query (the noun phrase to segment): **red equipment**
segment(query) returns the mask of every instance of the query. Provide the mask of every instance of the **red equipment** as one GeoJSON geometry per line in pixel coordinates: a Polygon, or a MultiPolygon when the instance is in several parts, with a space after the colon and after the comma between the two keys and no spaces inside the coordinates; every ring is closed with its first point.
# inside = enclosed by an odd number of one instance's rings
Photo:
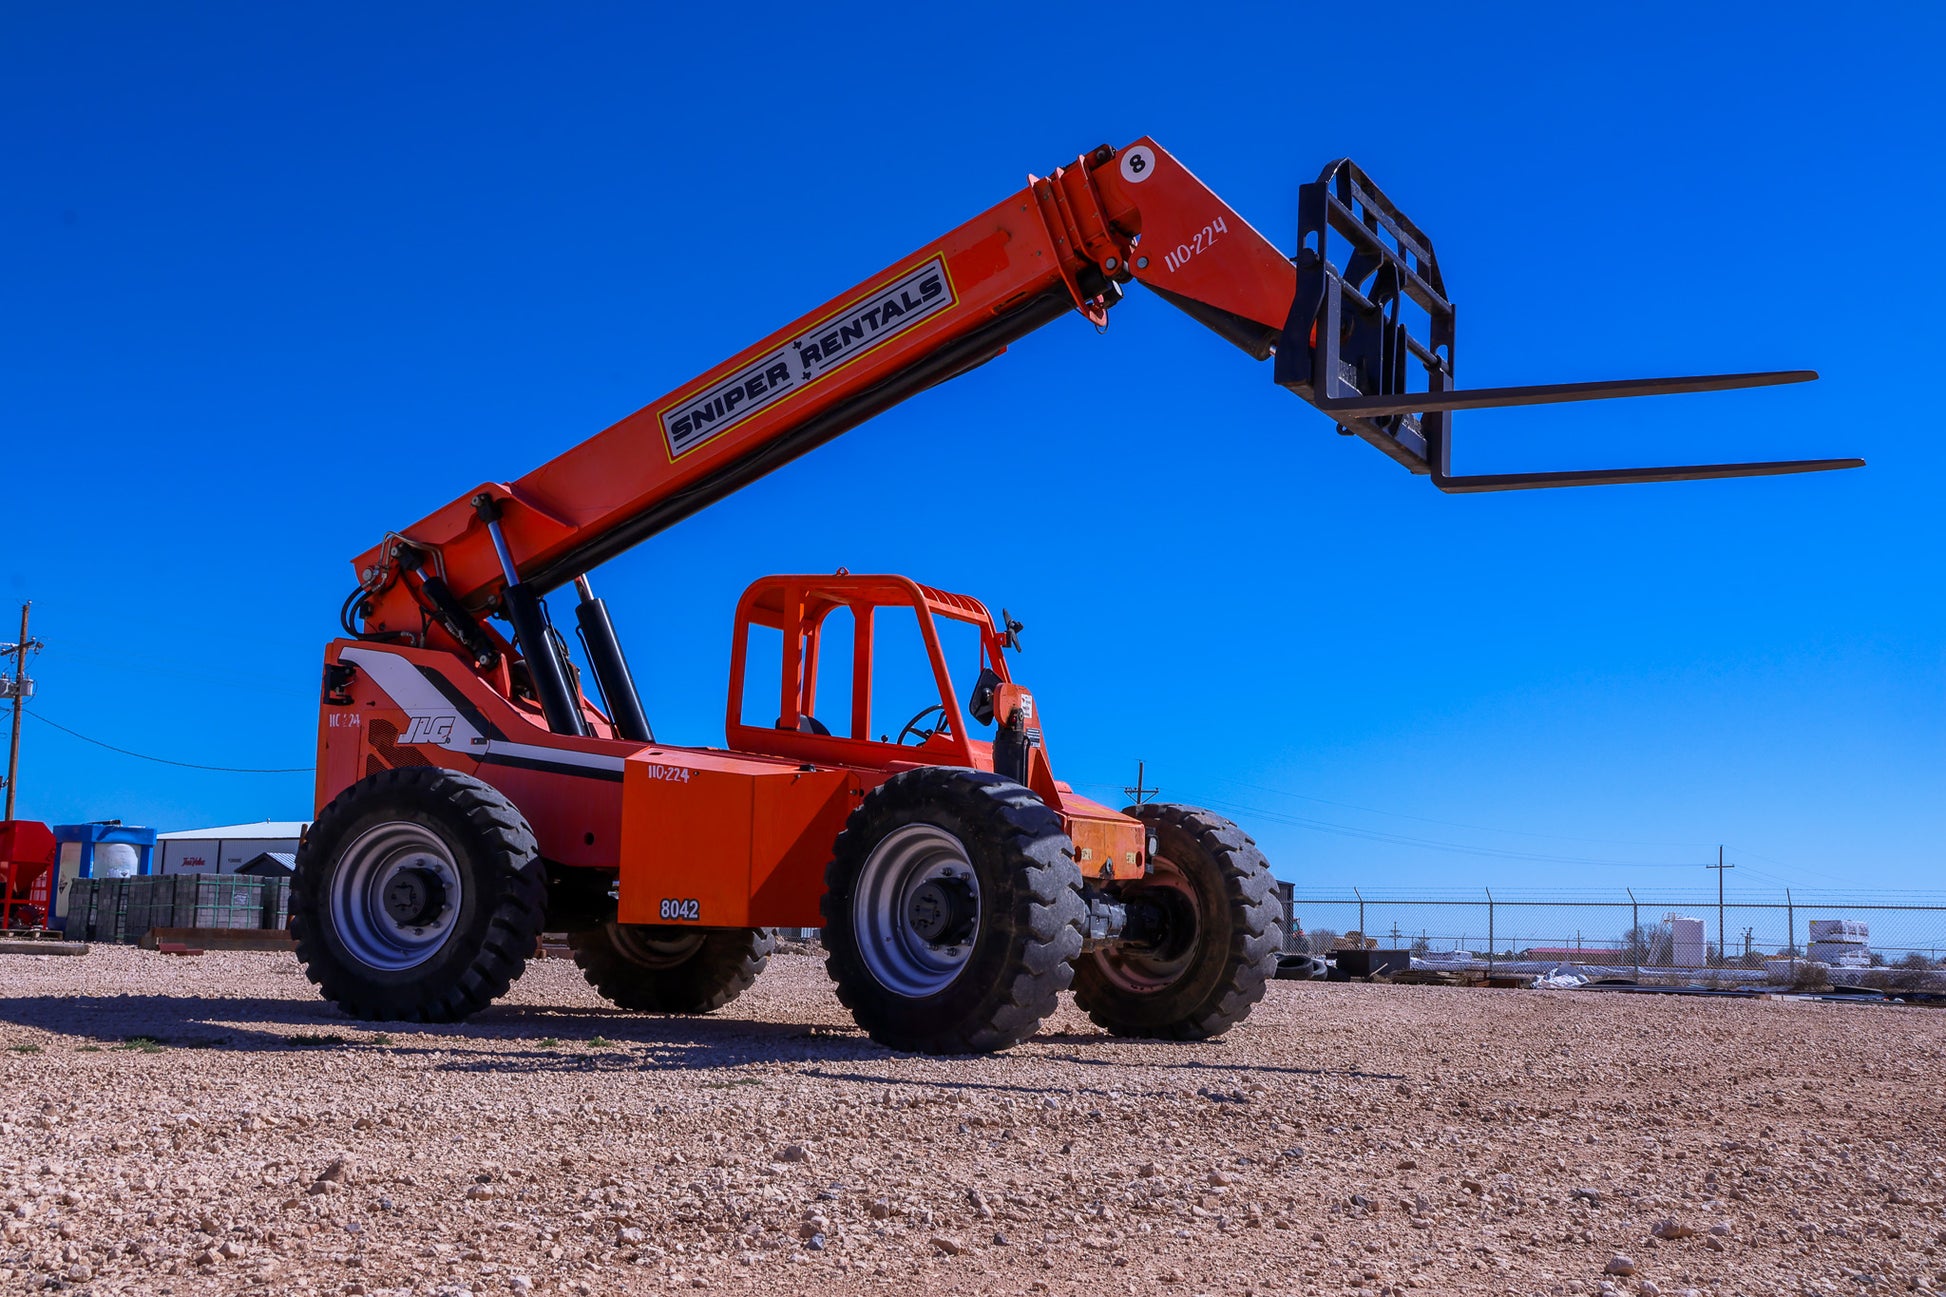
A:
{"type": "Polygon", "coordinates": [[[59,844],[48,826],[37,821],[0,821],[0,930],[45,930],[51,906],[59,844]]]}
{"type": "Polygon", "coordinates": [[[728,1002],[763,966],[770,925],[822,925],[840,995],[877,1040],[912,1049],[1002,1048],[1030,1033],[1069,982],[1094,1019],[1116,1032],[1193,1037],[1217,1033],[1246,1014],[1274,966],[1278,910],[1264,858],[1236,827],[1195,808],[1148,805],[1119,813],[1081,798],[1053,776],[1036,701],[1007,670],[1019,625],[971,600],[889,576],[784,576],[757,581],[738,605],[726,751],[657,744],[604,606],[587,585],[587,570],[892,405],[996,357],[1013,341],[1073,310],[1101,325],[1129,282],[1141,282],[1259,360],[1276,356],[1276,380],[1444,491],[1470,491],[1805,471],[1858,465],[1848,459],[1471,477],[1449,472],[1454,409],[1794,382],[1808,371],[1460,392],[1452,388],[1454,317],[1429,240],[1347,161],[1301,191],[1298,255],[1285,256],[1150,139],[1122,149],[1098,148],[515,482],[485,484],[364,553],[325,667],[315,824],[299,856],[293,926],[307,971],[347,1011],[370,1017],[457,1019],[490,1002],[518,975],[543,923],[568,931],[592,983],[627,1007],[698,1013],[728,1002]],[[873,736],[875,623],[908,612],[920,630],[933,690],[902,733],[873,736]],[[744,716],[750,638],[776,632],[783,659],[775,715],[744,716]],[[574,581],[578,626],[602,705],[587,697],[542,595],[574,581]],[[949,662],[939,623],[972,625],[978,660],[949,662]],[[818,717],[820,684],[848,694],[845,717],[818,717]]]}

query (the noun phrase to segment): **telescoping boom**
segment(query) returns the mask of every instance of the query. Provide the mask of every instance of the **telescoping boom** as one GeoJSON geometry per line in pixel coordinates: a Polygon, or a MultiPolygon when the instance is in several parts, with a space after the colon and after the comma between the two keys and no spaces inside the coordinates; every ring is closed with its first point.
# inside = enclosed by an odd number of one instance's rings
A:
{"type": "MultiPolygon", "coordinates": [[[[1452,412],[1463,409],[1699,391],[1806,381],[1816,374],[1798,371],[1465,390],[1454,389],[1454,311],[1430,240],[1347,159],[1334,162],[1300,192],[1297,252],[1280,251],[1151,138],[1119,150],[1104,146],[1060,168],[665,396],[514,481],[486,483],[355,559],[360,585],[346,609],[363,612],[363,635],[463,650],[484,670],[505,648],[484,617],[506,615],[523,647],[548,642],[541,595],[902,400],[996,357],[1014,340],[1073,311],[1101,325],[1129,282],[1139,282],[1259,360],[1275,357],[1275,380],[1447,493],[1791,473],[1861,466],[1861,459],[1834,459],[1470,476],[1450,472],[1452,412]]],[[[574,725],[564,674],[539,661],[534,686],[560,724],[574,725]]]]}

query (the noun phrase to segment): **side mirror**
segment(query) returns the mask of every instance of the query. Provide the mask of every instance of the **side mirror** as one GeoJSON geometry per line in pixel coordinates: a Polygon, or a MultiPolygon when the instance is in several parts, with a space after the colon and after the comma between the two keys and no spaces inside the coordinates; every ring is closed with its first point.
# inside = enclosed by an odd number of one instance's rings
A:
{"type": "Polygon", "coordinates": [[[996,691],[1002,680],[991,667],[983,667],[973,689],[968,706],[969,715],[979,725],[991,725],[995,718],[994,704],[996,691]]]}
{"type": "Polygon", "coordinates": [[[1002,607],[1002,633],[1000,639],[1002,647],[1017,653],[1023,651],[1018,636],[1024,628],[1024,624],[1013,618],[1008,610],[1002,607]]]}

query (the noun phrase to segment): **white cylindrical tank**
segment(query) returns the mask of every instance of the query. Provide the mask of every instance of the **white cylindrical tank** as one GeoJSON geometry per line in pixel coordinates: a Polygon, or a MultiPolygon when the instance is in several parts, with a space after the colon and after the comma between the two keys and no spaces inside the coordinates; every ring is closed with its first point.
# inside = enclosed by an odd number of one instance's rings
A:
{"type": "Polygon", "coordinates": [[[96,847],[93,860],[93,876],[97,878],[127,878],[136,876],[139,866],[139,854],[136,847],[122,843],[103,843],[96,847]]]}

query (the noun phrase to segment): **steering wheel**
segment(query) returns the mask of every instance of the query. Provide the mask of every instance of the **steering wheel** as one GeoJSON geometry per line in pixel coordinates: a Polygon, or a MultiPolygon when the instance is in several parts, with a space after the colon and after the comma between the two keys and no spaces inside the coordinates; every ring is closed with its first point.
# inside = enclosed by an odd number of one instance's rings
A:
{"type": "Polygon", "coordinates": [[[916,735],[916,745],[921,745],[935,735],[948,727],[944,714],[944,703],[936,703],[920,711],[909,720],[901,731],[896,742],[902,745],[906,743],[908,735],[916,735]],[[940,724],[930,729],[920,728],[920,722],[935,712],[942,713],[940,724]]]}

